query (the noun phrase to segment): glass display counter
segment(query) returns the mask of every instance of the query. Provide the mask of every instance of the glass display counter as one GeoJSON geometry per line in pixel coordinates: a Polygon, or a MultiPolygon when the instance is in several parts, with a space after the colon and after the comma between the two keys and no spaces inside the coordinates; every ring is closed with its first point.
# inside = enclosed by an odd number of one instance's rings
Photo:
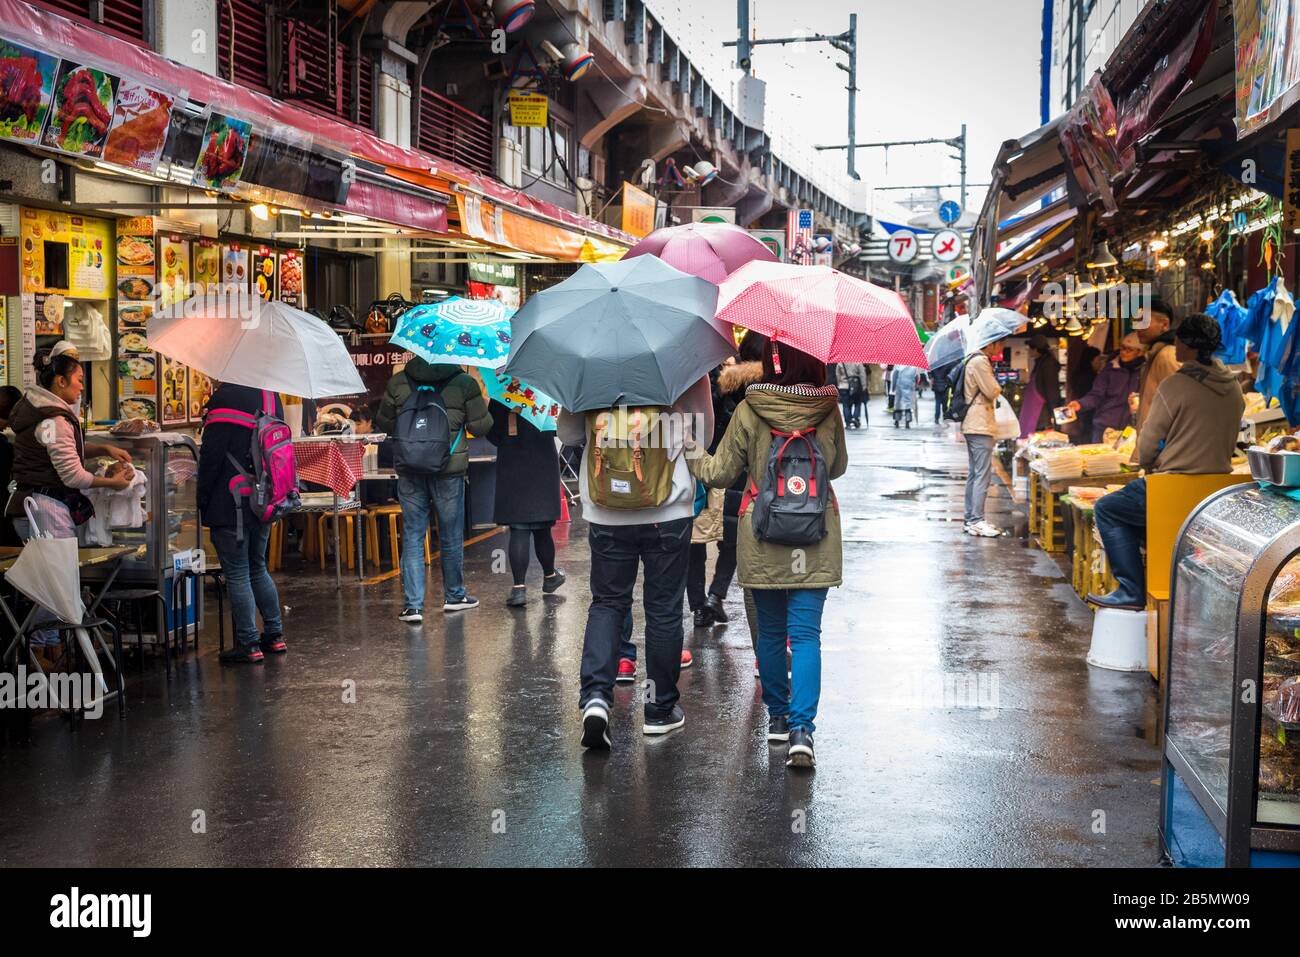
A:
{"type": "Polygon", "coordinates": [[[1161,826],[1161,850],[1173,864],[1185,866],[1300,866],[1300,500],[1251,484],[1232,486],[1209,497],[1193,511],[1182,528],[1174,554],[1167,675],[1161,826]]]}

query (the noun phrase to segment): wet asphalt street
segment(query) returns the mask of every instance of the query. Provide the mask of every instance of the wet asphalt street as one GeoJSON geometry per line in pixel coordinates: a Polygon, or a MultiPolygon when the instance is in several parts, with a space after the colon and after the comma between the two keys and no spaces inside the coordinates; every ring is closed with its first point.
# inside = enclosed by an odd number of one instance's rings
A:
{"type": "MultiPolygon", "coordinates": [[[[492,567],[506,536],[491,536],[469,548],[466,579],[483,607],[452,618],[435,611],[420,629],[396,621],[403,600],[396,579],[365,585],[291,567],[279,577],[291,652],[257,667],[221,668],[213,631],[167,680],[159,663],[131,684],[125,722],[112,712],[72,733],[58,716],[37,717],[30,741],[0,748],[0,865],[733,865],[1144,866],[1156,863],[1157,769],[1154,686],[1148,676],[1101,671],[1084,664],[1091,617],[1054,561],[1013,535],[996,541],[965,537],[960,520],[966,454],[959,438],[928,423],[896,432],[876,400],[869,429],[849,432],[849,473],[835,483],[845,526],[845,584],[826,603],[816,773],[788,772],[782,748],[769,746],[739,588],[727,598],[731,626],[685,633],[696,662],[680,682],[687,727],[660,739],[643,738],[634,686],[618,686],[610,755],[584,754],[578,745],[577,674],[588,598],[584,525],[556,526],[565,589],[543,600],[535,565],[531,604],[519,612],[502,607],[511,579],[492,567]]],[[[1023,534],[1024,512],[996,482],[989,519],[1023,534]]]]}

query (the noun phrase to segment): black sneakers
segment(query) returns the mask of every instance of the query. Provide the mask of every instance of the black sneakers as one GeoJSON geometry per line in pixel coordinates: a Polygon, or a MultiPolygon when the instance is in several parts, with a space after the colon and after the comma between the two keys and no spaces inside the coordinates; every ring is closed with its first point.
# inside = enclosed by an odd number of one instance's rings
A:
{"type": "Polygon", "coordinates": [[[223,664],[253,664],[262,663],[264,659],[264,654],[259,646],[245,647],[236,645],[219,653],[219,661],[223,664]]]}
{"type": "Polygon", "coordinates": [[[812,733],[802,728],[797,728],[789,733],[789,743],[786,767],[805,768],[815,767],[815,759],[812,733]]]}
{"type": "Polygon", "coordinates": [[[260,649],[266,654],[282,654],[287,652],[287,645],[282,635],[277,634],[275,635],[262,635],[259,641],[260,649]]]}
{"type": "Polygon", "coordinates": [[[724,624],[729,622],[729,618],[725,611],[721,599],[714,594],[710,594],[707,598],[704,607],[709,613],[714,622],[724,624]]]}
{"type": "Polygon", "coordinates": [[[550,576],[544,576],[542,588],[544,594],[551,594],[558,590],[566,581],[566,577],[562,570],[556,569],[550,576]]]}
{"type": "Polygon", "coordinates": [[[506,602],[507,607],[524,607],[527,603],[527,590],[526,586],[513,586],[506,602]]]}
{"type": "Polygon", "coordinates": [[[646,715],[643,725],[643,734],[648,735],[661,735],[677,729],[683,727],[685,723],[685,715],[680,706],[674,705],[671,715],[653,718],[646,715]]]}
{"type": "Polygon", "coordinates": [[[767,737],[768,742],[784,742],[788,741],[790,737],[790,733],[787,716],[783,715],[770,716],[767,737]]]}
{"type": "Polygon", "coordinates": [[[455,601],[445,601],[443,608],[444,612],[454,612],[478,607],[479,603],[477,599],[467,594],[455,601]]]}
{"type": "Polygon", "coordinates": [[[693,611],[693,624],[696,629],[708,628],[712,626],[713,622],[712,615],[707,607],[702,607],[693,611]]]}
{"type": "Polygon", "coordinates": [[[602,699],[593,698],[583,707],[583,730],[581,740],[582,747],[588,749],[601,749],[608,750],[612,745],[608,734],[609,720],[608,706],[602,699]]]}
{"type": "Polygon", "coordinates": [[[421,623],[423,619],[422,610],[408,606],[403,609],[399,616],[399,620],[409,623],[421,623]]]}

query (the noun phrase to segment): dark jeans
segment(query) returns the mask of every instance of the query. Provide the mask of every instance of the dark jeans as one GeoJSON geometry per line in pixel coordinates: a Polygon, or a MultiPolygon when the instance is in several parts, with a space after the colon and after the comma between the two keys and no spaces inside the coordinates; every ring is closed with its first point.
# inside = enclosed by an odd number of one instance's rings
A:
{"type": "Polygon", "coordinates": [[[860,423],[864,405],[864,392],[852,393],[841,388],[840,395],[843,417],[846,425],[852,423],[860,423]]]}
{"type": "Polygon", "coordinates": [[[935,412],[934,424],[939,424],[943,419],[947,410],[945,391],[937,387],[934,392],[935,412]]]}
{"type": "Polygon", "coordinates": [[[1145,479],[1137,479],[1120,490],[1104,496],[1096,502],[1094,513],[1095,522],[1111,569],[1117,581],[1120,592],[1136,601],[1144,601],[1146,594],[1146,576],[1141,550],[1145,539],[1146,521],[1146,500],[1145,479]]]}
{"type": "MultiPolygon", "coordinates": [[[[691,543],[690,548],[688,577],[686,587],[688,604],[692,612],[702,607],[706,600],[707,547],[706,543],[691,543]]],[[[721,600],[725,599],[736,570],[736,544],[718,541],[718,555],[713,581],[707,592],[721,600]]]]}
{"type": "Polygon", "coordinates": [[[649,683],[645,706],[646,717],[667,717],[678,700],[677,682],[683,641],[682,600],[686,582],[692,519],[686,518],[658,524],[611,526],[593,523],[589,526],[592,601],[584,637],[581,671],[580,708],[596,697],[611,703],[622,642],[628,640],[631,604],[639,565],[644,565],[643,594],[646,625],[646,671],[649,683]]]}
{"type": "Polygon", "coordinates": [[[230,599],[235,645],[248,650],[258,645],[257,615],[260,611],[266,635],[283,635],[281,607],[277,589],[267,569],[266,558],[271,526],[246,515],[242,541],[237,540],[237,529],[230,527],[212,527],[211,538],[220,560],[230,599]]]}

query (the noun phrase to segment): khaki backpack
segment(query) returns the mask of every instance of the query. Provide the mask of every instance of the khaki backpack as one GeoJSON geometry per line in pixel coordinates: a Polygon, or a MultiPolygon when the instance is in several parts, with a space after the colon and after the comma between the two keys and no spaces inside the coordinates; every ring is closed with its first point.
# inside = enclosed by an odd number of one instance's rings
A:
{"type": "Polygon", "coordinates": [[[594,503],[606,508],[627,509],[653,508],[662,505],[671,495],[674,464],[669,458],[660,426],[661,407],[620,406],[609,410],[588,412],[586,422],[589,451],[587,458],[587,473],[589,494],[594,503]]]}

